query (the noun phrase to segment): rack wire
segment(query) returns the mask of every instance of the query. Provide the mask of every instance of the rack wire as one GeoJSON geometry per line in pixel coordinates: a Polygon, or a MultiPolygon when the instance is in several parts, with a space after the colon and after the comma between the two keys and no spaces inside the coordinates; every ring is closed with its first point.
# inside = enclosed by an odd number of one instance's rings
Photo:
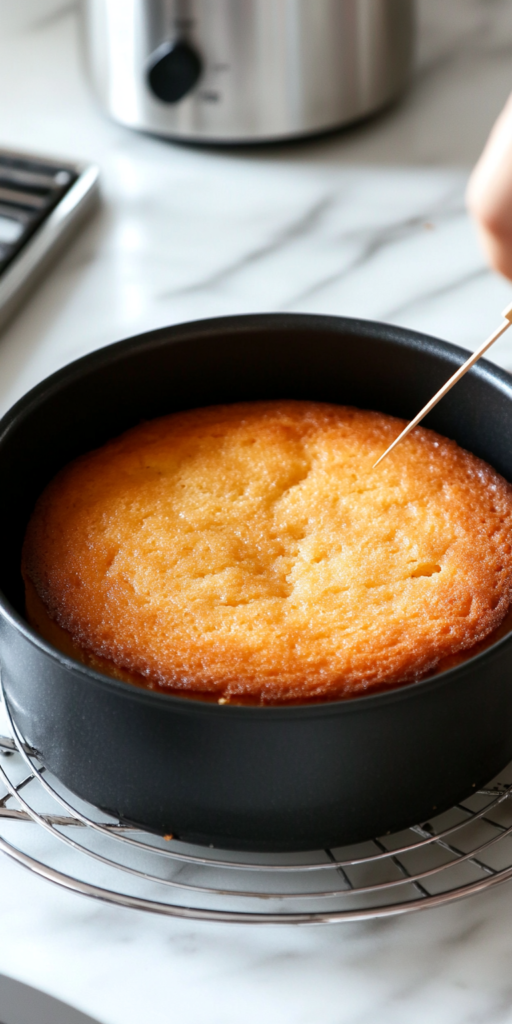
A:
{"type": "Polygon", "coordinates": [[[243,854],[195,846],[147,833],[100,812],[70,793],[43,765],[18,731],[4,701],[6,735],[0,735],[0,783],[6,792],[0,798],[0,850],[38,875],[62,887],[105,902],[174,917],[244,923],[300,924],[329,923],[395,915],[435,906],[475,893],[512,877],[512,765],[488,785],[446,813],[409,829],[350,847],[284,855],[243,854]]]}

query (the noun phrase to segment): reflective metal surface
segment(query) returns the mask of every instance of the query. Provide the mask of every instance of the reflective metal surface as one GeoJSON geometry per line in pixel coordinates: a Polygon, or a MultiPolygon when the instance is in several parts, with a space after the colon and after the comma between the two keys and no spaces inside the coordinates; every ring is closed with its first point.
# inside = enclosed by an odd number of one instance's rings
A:
{"type": "Polygon", "coordinates": [[[0,152],[0,328],[5,325],[27,294],[67,241],[93,211],[98,202],[98,167],[79,164],[67,164],[41,156],[3,149],[0,152]]]}
{"type": "Polygon", "coordinates": [[[194,846],[128,826],[77,799],[40,765],[36,753],[23,742],[5,705],[6,719],[1,728],[13,735],[0,735],[0,784],[6,794],[0,797],[0,850],[36,874],[64,888],[104,902],[173,917],[240,923],[309,924],[392,916],[444,904],[512,878],[512,781],[509,767],[503,774],[460,804],[428,822],[351,847],[281,855],[236,853],[194,846]],[[61,870],[63,846],[67,849],[66,871],[61,870]]]}
{"type": "Polygon", "coordinates": [[[293,137],[328,130],[365,116],[392,100],[405,87],[411,72],[414,44],[414,0],[83,0],[86,59],[89,77],[101,102],[114,119],[130,126],[173,137],[206,142],[251,142],[293,137]]]}

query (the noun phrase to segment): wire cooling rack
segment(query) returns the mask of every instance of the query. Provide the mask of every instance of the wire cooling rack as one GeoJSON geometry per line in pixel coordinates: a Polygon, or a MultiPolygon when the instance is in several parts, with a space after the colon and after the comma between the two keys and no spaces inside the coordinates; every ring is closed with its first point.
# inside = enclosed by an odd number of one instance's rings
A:
{"type": "Polygon", "coordinates": [[[0,785],[5,790],[0,799],[0,850],[40,876],[64,888],[105,902],[174,917],[244,923],[313,924],[388,916],[436,906],[479,891],[512,877],[512,765],[491,783],[454,808],[428,822],[356,846],[285,855],[235,854],[212,848],[197,847],[144,832],[104,814],[74,796],[40,764],[36,753],[25,744],[4,705],[7,735],[0,735],[0,785]]]}

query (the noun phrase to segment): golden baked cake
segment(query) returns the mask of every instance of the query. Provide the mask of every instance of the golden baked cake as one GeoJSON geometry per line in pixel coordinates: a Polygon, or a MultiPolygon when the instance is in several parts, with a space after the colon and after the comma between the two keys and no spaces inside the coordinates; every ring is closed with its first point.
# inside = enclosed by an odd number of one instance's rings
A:
{"type": "Polygon", "coordinates": [[[146,422],[65,467],[41,495],[27,529],[22,562],[29,621],[53,643],[105,672],[155,688],[222,701],[284,702],[348,697],[416,680],[474,648],[499,627],[512,602],[512,487],[488,465],[432,431],[419,427],[373,472],[373,463],[403,428],[405,422],[380,413],[314,402],[269,401],[197,409],[146,422]]]}

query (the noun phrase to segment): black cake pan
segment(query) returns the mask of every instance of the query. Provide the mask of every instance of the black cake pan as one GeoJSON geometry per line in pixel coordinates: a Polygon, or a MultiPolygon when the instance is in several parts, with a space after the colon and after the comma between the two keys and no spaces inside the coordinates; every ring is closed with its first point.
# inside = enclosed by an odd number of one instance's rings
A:
{"type": "MultiPolygon", "coordinates": [[[[159,330],[123,341],[77,361],[42,382],[11,409],[0,424],[1,538],[0,581],[0,657],[5,693],[17,726],[48,768],[77,795],[127,821],[190,841],[235,849],[285,851],[342,845],[412,825],[454,804],[502,769],[512,758],[512,635],[455,669],[405,687],[352,700],[288,707],[224,706],[154,693],[106,677],[64,656],[36,634],[25,621],[20,555],[25,528],[37,497],[59,467],[144,419],[186,408],[242,400],[293,398],[345,403],[410,418],[462,362],[467,353],[444,342],[388,325],[347,319],[301,315],[256,315],[205,321],[159,330]]],[[[490,463],[512,481],[512,376],[482,360],[429,416],[428,424],[490,463]]]]}

